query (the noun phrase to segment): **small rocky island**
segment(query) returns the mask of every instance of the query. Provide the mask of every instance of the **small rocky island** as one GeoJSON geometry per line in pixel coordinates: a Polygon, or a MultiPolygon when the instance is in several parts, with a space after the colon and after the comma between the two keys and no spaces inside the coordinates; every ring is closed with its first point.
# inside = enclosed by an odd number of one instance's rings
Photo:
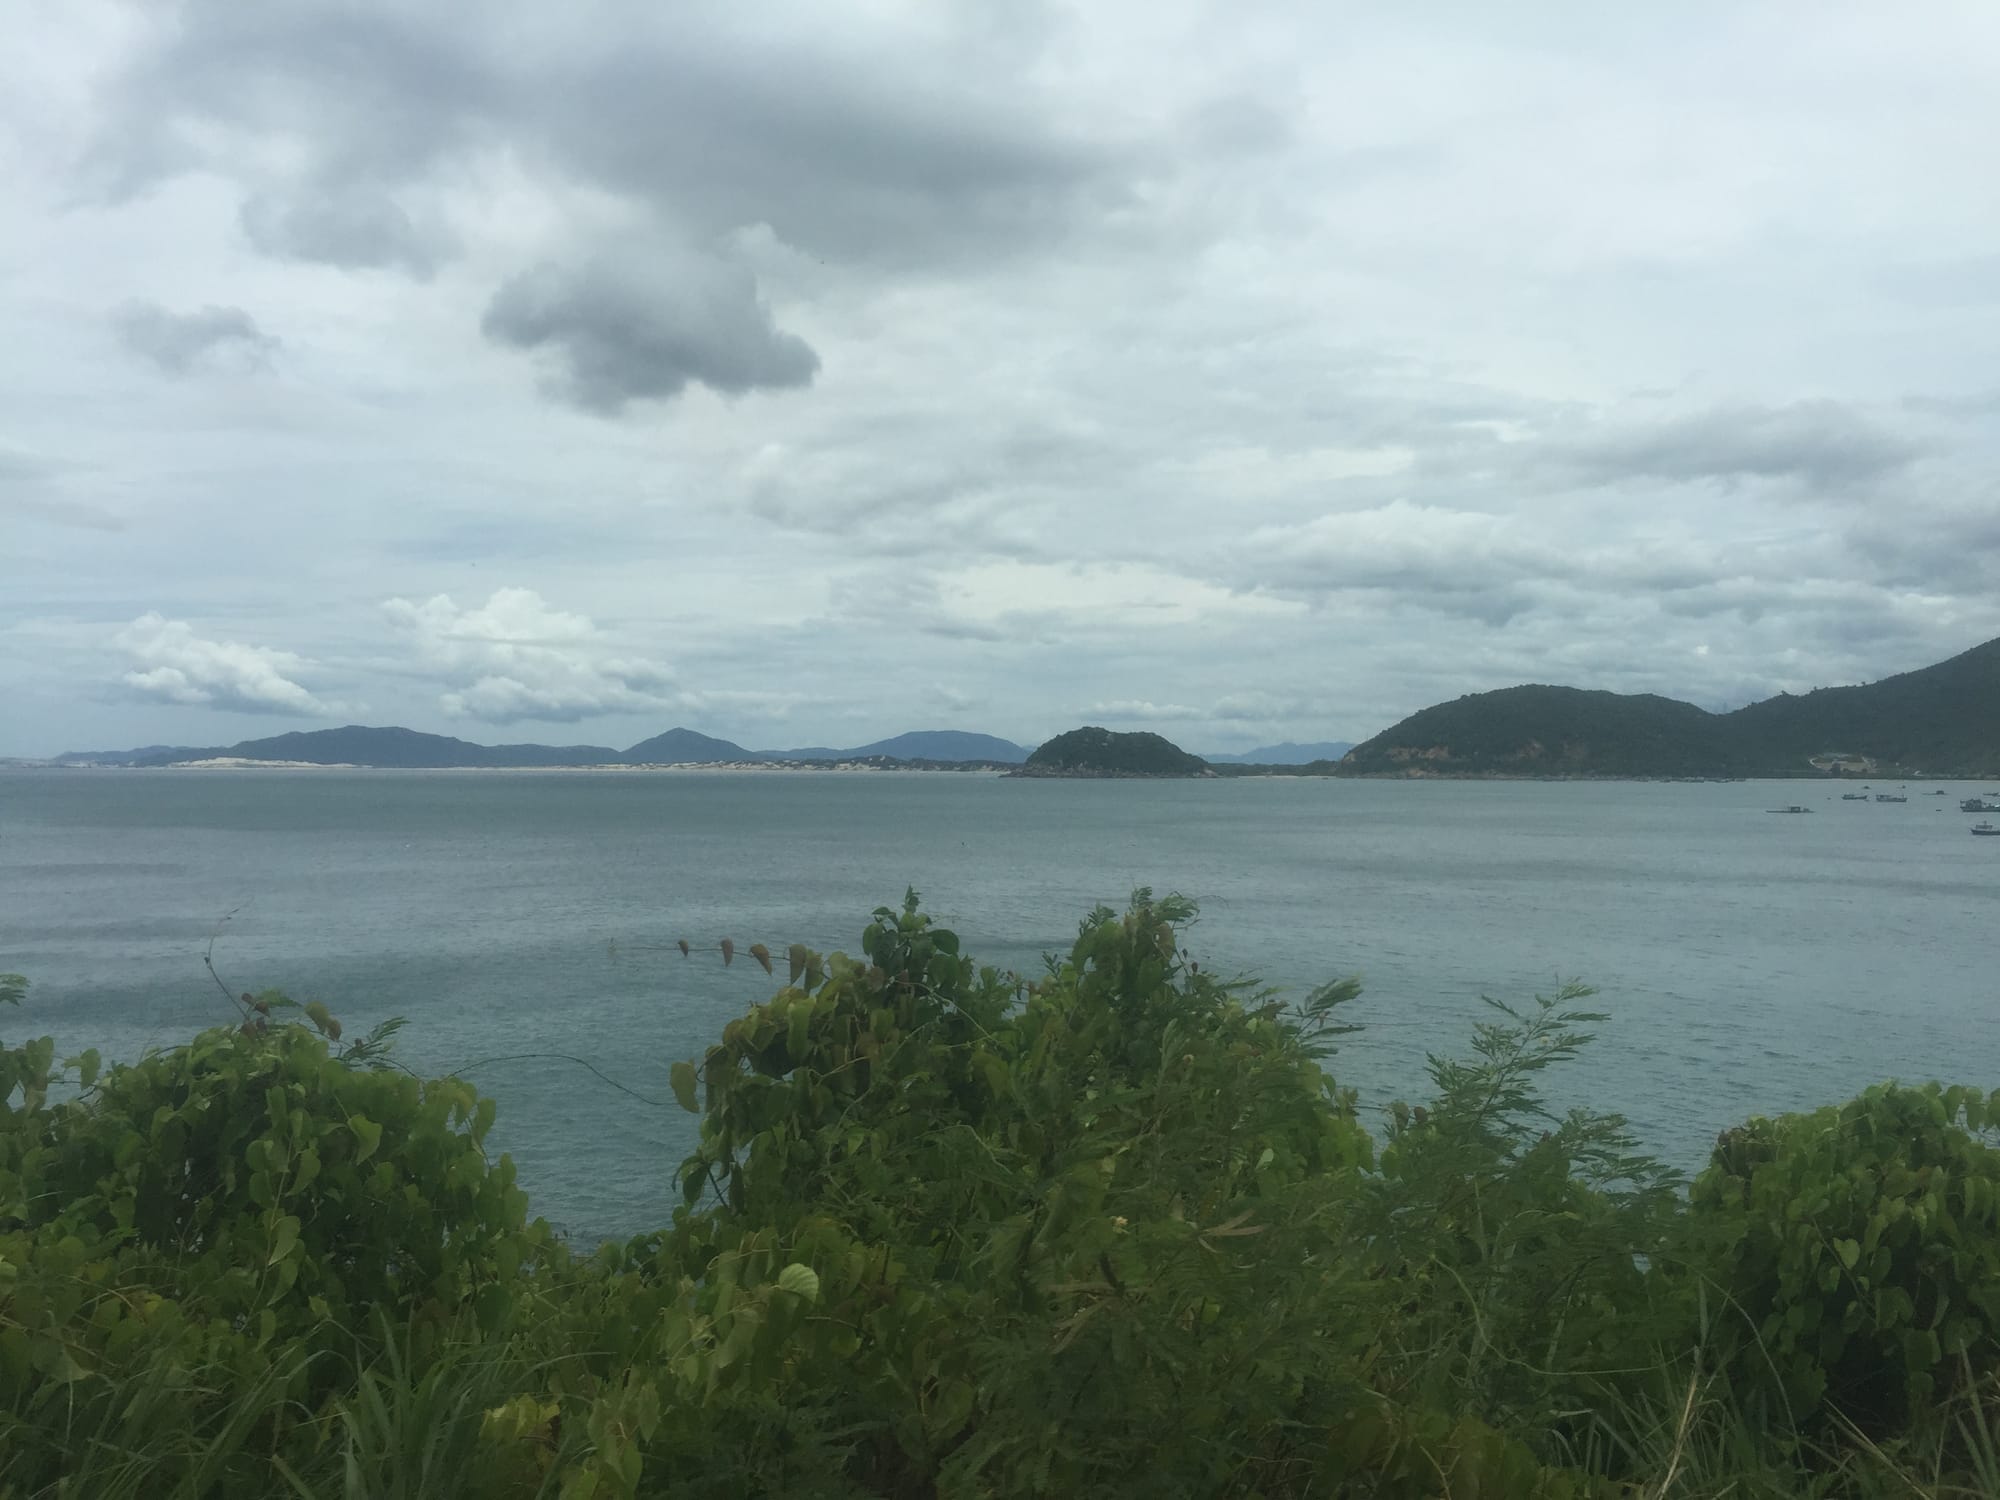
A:
{"type": "Polygon", "coordinates": [[[1185,751],[1159,735],[1147,732],[1119,733],[1095,726],[1085,726],[1054,737],[1033,751],[1021,767],[1006,774],[1013,778],[1181,778],[1215,775],[1206,761],[1185,751]]]}

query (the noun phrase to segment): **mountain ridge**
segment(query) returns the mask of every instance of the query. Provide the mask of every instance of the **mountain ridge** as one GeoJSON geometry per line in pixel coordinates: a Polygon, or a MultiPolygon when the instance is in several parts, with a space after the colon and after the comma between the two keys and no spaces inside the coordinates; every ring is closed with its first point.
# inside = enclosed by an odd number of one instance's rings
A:
{"type": "Polygon", "coordinates": [[[1937,663],[1860,685],[1816,689],[1801,696],[1785,693],[1720,714],[1668,697],[1531,684],[1472,694],[1420,710],[1352,749],[1327,769],[1338,775],[1441,776],[1791,776],[1853,772],[1985,777],[2000,774],[2000,638],[1937,663]]]}
{"type": "Polygon", "coordinates": [[[1027,749],[994,736],[962,731],[913,731],[853,749],[816,748],[800,751],[751,751],[735,743],[677,726],[623,750],[597,745],[552,746],[529,743],[487,745],[397,726],[348,725],[320,730],[299,731],[212,747],[149,746],[131,751],[67,752],[56,758],[56,764],[153,767],[221,759],[398,769],[524,768],[664,764],[777,764],[817,760],[895,760],[940,764],[1016,765],[1027,758],[1027,749]]]}

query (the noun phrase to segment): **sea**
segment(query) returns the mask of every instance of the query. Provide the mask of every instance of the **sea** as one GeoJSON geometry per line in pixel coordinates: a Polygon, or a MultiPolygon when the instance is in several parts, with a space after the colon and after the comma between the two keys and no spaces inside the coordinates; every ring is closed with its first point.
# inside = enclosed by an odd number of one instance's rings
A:
{"type": "Polygon", "coordinates": [[[1829,783],[1467,782],[1281,778],[1139,781],[1005,779],[992,773],[25,769],[0,771],[0,969],[31,979],[24,1014],[0,1014],[0,1038],[53,1033],[59,1050],[130,1059],[236,1017],[228,994],[270,988],[326,1004],[352,1035],[402,1016],[396,1055],[419,1073],[466,1075],[499,1104],[492,1148],[512,1154],[535,1211],[581,1244],[665,1225],[696,1122],[673,1103],[667,1073],[779,984],[789,944],[856,952],[871,911],[915,891],[980,961],[1032,975],[1071,943],[1085,914],[1146,887],[1200,902],[1186,942],[1203,965],[1300,997],[1326,980],[1356,975],[1364,988],[1332,1070],[1374,1121],[1392,1100],[1425,1098],[1429,1057],[1465,1055],[1489,997],[1521,1005],[1580,980],[1608,1016],[1581,1057],[1546,1076],[1551,1105],[1623,1112],[1647,1147],[1681,1168],[1698,1169],[1718,1132],[1748,1117],[1834,1104],[1884,1077],[2000,1086],[2000,839],[1969,838],[1958,798],[1995,789],[1978,784],[1878,784],[1907,803],[1848,802],[1829,783]],[[755,942],[780,956],[775,981],[747,953],[755,942]]]}

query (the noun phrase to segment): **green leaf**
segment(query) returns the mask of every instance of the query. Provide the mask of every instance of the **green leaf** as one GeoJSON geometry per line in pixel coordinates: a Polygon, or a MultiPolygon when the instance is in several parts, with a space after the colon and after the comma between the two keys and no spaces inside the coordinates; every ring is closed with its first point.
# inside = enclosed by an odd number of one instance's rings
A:
{"type": "Polygon", "coordinates": [[[282,1261],[296,1249],[301,1225],[297,1217],[286,1215],[279,1219],[273,1237],[272,1247],[266,1261],[267,1267],[282,1261]]]}
{"type": "Polygon", "coordinates": [[[670,1083],[677,1102],[686,1112],[699,1113],[697,1093],[697,1074],[694,1065],[688,1061],[677,1061],[670,1068],[670,1083]]]}
{"type": "Polygon", "coordinates": [[[1859,1260],[1861,1248],[1856,1240],[1849,1238],[1842,1238],[1835,1241],[1835,1246],[1843,1266],[1849,1270],[1853,1269],[1859,1260]]]}
{"type": "Polygon", "coordinates": [[[358,1148],[355,1160],[356,1165],[363,1163],[374,1155],[380,1144],[382,1133],[382,1126],[363,1115],[358,1114],[351,1117],[348,1123],[358,1142],[358,1148]]]}
{"type": "Polygon", "coordinates": [[[819,1279],[815,1271],[802,1263],[791,1263],[784,1267],[777,1279],[779,1289],[795,1294],[808,1302],[816,1302],[819,1294],[819,1279]]]}

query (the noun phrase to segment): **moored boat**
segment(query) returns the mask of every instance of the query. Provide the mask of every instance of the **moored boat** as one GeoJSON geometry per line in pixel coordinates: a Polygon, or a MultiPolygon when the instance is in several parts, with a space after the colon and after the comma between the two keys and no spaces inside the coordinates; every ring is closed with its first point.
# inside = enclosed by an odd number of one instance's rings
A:
{"type": "Polygon", "coordinates": [[[2000,836],[2000,826],[1984,821],[1971,827],[1969,831],[1976,836],[2000,836]]]}

